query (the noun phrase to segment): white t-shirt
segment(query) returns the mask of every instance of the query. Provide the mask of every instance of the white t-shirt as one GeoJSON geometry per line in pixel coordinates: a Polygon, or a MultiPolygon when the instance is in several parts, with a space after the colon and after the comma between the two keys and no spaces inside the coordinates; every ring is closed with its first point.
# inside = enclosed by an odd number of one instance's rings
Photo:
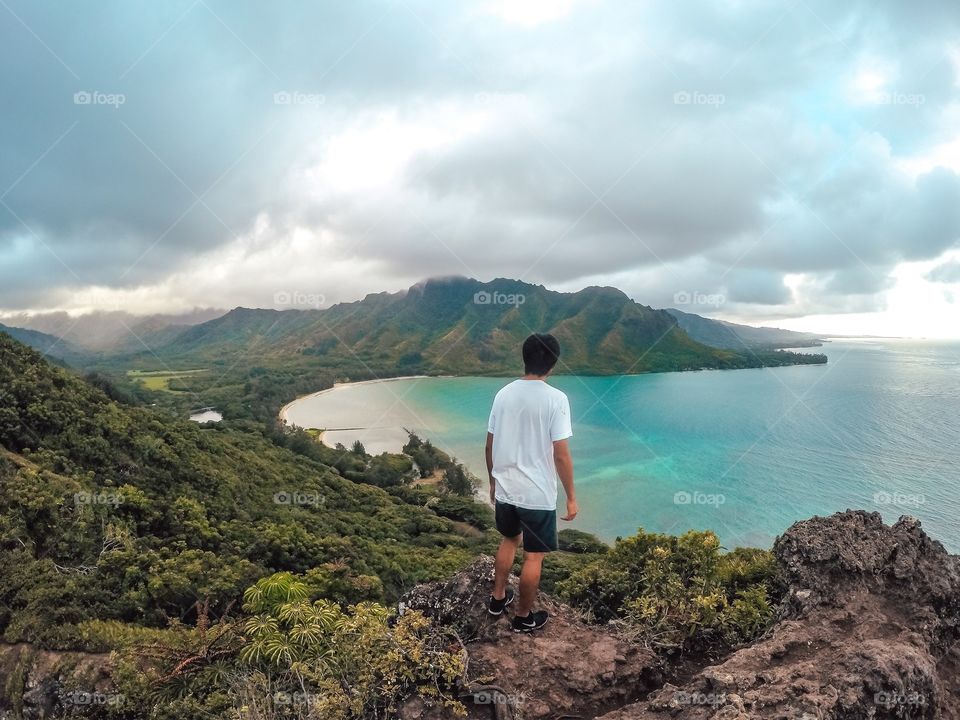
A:
{"type": "Polygon", "coordinates": [[[523,508],[552,510],[556,509],[558,476],[553,456],[553,442],[572,437],[569,401],[566,394],[543,381],[518,379],[502,388],[495,397],[488,424],[488,431],[493,434],[493,475],[496,481],[496,500],[523,508]]]}

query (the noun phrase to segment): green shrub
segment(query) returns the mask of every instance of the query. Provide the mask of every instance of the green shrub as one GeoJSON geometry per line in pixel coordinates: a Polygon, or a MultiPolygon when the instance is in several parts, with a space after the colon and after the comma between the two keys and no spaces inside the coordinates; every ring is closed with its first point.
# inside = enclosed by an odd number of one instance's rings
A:
{"type": "Polygon", "coordinates": [[[413,461],[405,455],[385,453],[373,457],[365,471],[363,481],[379,487],[390,487],[402,485],[410,481],[414,476],[413,461]]]}
{"type": "Polygon", "coordinates": [[[593,535],[589,533],[574,529],[569,528],[558,531],[558,536],[559,550],[574,553],[605,553],[610,549],[609,545],[601,541],[593,535]]]}
{"type": "MultiPolygon", "coordinates": [[[[540,589],[544,592],[553,594],[557,592],[557,585],[599,558],[600,554],[558,551],[550,554],[547,560],[543,563],[540,584],[540,589]]],[[[520,567],[519,562],[514,570],[519,573],[520,567]]]]}
{"type": "Polygon", "coordinates": [[[693,649],[719,644],[734,645],[752,640],[768,626],[774,616],[770,598],[778,600],[782,593],[782,580],[779,569],[771,553],[752,549],[739,549],[723,555],[715,533],[690,531],[680,536],[670,536],[640,531],[633,537],[619,540],[611,550],[557,583],[557,592],[600,622],[620,617],[640,639],[656,650],[693,649]]]}
{"type": "Polygon", "coordinates": [[[426,505],[439,515],[452,520],[465,522],[481,530],[490,529],[494,524],[494,512],[489,506],[477,502],[471,497],[462,497],[454,495],[444,495],[433,498],[426,505]]]}
{"type": "Polygon", "coordinates": [[[754,548],[737,548],[732,551],[721,555],[717,568],[718,578],[724,586],[733,591],[745,590],[760,583],[765,583],[772,597],[781,598],[786,591],[787,583],[783,569],[770,551],[754,548]]]}

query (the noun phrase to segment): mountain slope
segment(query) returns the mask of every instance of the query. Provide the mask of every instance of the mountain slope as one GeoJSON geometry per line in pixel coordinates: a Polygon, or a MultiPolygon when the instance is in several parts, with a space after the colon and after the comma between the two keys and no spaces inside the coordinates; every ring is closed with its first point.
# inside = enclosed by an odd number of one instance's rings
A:
{"type": "Polygon", "coordinates": [[[59,337],[45,333],[25,328],[11,327],[0,324],[0,332],[5,333],[16,340],[35,349],[42,354],[71,365],[80,365],[90,359],[90,354],[69,342],[59,337]]]}
{"type": "Polygon", "coordinates": [[[788,347],[808,347],[820,345],[820,340],[816,335],[770,327],[757,327],[712,319],[671,308],[665,311],[676,318],[679,326],[696,341],[717,348],[740,350],[747,348],[757,348],[768,349],[788,347]]]}
{"type": "Polygon", "coordinates": [[[782,353],[761,356],[708,346],[691,338],[668,312],[638,304],[616,288],[590,287],[575,293],[561,293],[519,281],[499,279],[486,283],[466,278],[430,279],[399,293],[370,295],[360,301],[340,304],[324,310],[252,310],[239,307],[224,316],[181,332],[172,342],[153,349],[164,361],[200,365],[237,359],[274,366],[295,364],[392,374],[411,371],[460,374],[501,374],[517,372],[521,341],[532,332],[551,332],[559,338],[563,349],[558,373],[607,374],[707,368],[734,368],[797,362],[826,361],[782,353]]]}

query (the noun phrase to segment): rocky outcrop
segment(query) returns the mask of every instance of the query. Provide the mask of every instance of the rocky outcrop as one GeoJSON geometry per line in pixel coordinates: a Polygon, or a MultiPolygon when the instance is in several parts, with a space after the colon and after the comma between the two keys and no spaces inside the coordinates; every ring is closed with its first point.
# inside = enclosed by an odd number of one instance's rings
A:
{"type": "MultiPolygon", "coordinates": [[[[619,637],[612,626],[587,626],[570,609],[546,597],[543,601],[554,617],[540,636],[512,635],[505,620],[489,619],[484,610],[492,579],[492,560],[485,557],[447,582],[418,587],[405,598],[401,608],[414,608],[455,629],[465,642],[470,661],[465,693],[476,692],[482,703],[470,705],[469,717],[511,719],[580,717],[604,720],[753,720],[876,720],[887,719],[960,720],[960,570],[957,559],[923,532],[918,521],[905,517],[888,527],[877,513],[850,511],[797,523],[775,542],[774,552],[786,571],[789,587],[777,623],[757,642],[732,652],[720,663],[702,669],[681,685],[663,684],[664,669],[651,654],[619,637]]],[[[404,720],[451,717],[416,697],[403,708],[404,720]]]]}
{"type": "Polygon", "coordinates": [[[113,689],[109,674],[109,654],[51,651],[38,649],[26,643],[13,644],[0,644],[0,677],[6,680],[0,700],[0,717],[22,718],[26,720],[42,720],[46,718],[84,716],[100,708],[104,712],[121,708],[125,699],[113,689]]]}
{"type": "MultiPolygon", "coordinates": [[[[663,683],[660,661],[652,653],[604,628],[585,624],[571,608],[542,595],[539,604],[551,613],[547,627],[532,636],[512,633],[507,613],[498,618],[490,616],[485,608],[493,582],[493,559],[485,555],[447,581],[415,587],[400,603],[400,611],[417,610],[455,630],[467,648],[469,660],[462,696],[472,718],[522,718],[526,720],[563,717],[593,717],[642,697],[663,683]]],[[[400,713],[405,720],[454,717],[451,713],[432,708],[423,698],[413,698],[400,713]]]]}
{"type": "Polygon", "coordinates": [[[783,720],[944,719],[960,718],[960,647],[957,642],[960,619],[960,578],[957,560],[923,532],[918,521],[904,516],[893,527],[885,525],[877,513],[849,511],[824,518],[817,517],[793,525],[775,544],[774,551],[787,570],[790,586],[781,619],[763,639],[732,654],[723,663],[707,668],[681,687],[665,686],[646,700],[604,715],[602,720],[651,720],[667,717],[688,720],[740,720],[764,718],[783,720]]]}

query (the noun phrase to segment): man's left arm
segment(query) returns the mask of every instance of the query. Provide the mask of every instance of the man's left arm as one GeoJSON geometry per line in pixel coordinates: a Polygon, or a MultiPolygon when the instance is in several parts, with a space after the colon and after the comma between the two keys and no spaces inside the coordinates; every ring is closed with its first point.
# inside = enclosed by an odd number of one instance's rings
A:
{"type": "Polygon", "coordinates": [[[564,395],[553,416],[550,431],[550,435],[553,442],[553,450],[554,462],[558,476],[566,494],[566,514],[561,519],[571,521],[577,516],[579,509],[575,494],[573,462],[569,447],[568,439],[572,436],[571,414],[568,399],[564,395]]]}
{"type": "Polygon", "coordinates": [[[494,437],[493,433],[488,431],[485,446],[485,456],[489,482],[489,495],[491,504],[495,504],[496,482],[492,472],[493,468],[493,441],[494,437]]]}
{"type": "Polygon", "coordinates": [[[575,493],[573,460],[570,452],[568,440],[564,439],[553,442],[554,460],[558,476],[566,494],[566,514],[561,519],[567,521],[571,521],[577,516],[579,509],[575,493]]]}

